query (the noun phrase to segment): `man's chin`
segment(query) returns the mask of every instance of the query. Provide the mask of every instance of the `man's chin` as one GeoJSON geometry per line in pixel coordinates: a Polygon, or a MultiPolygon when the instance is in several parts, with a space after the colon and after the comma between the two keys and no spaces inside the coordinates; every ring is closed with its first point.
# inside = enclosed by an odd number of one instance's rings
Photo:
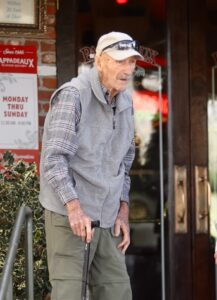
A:
{"type": "Polygon", "coordinates": [[[125,83],[120,84],[119,88],[119,92],[126,90],[128,85],[128,82],[123,82],[125,83]]]}

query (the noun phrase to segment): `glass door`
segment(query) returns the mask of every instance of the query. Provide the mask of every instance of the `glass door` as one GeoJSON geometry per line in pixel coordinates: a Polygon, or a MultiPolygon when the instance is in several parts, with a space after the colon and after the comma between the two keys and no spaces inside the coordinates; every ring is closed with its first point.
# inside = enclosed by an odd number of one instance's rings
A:
{"type": "Polygon", "coordinates": [[[165,300],[165,223],[167,183],[167,117],[168,113],[167,90],[166,46],[166,32],[165,5],[164,1],[153,0],[143,1],[107,1],[94,0],[90,1],[78,1],[78,17],[77,26],[78,30],[77,39],[79,61],[78,68],[78,73],[92,66],[94,57],[96,42],[101,35],[111,31],[121,31],[127,33],[140,42],[140,51],[144,58],[144,62],[138,62],[132,81],[128,88],[132,92],[134,106],[135,124],[136,157],[130,174],[132,182],[130,196],[131,200],[130,209],[131,244],[126,255],[126,262],[132,285],[133,295],[134,300],[152,299],[157,300],[165,300]]]}
{"type": "MultiPolygon", "coordinates": [[[[217,243],[216,245],[217,237],[217,92],[217,44],[213,36],[214,32],[217,32],[217,22],[214,16],[217,9],[217,3],[213,1],[209,1],[207,5],[207,17],[208,21],[207,42],[207,54],[209,77],[208,75],[209,80],[208,99],[207,109],[208,129],[208,174],[210,186],[209,195],[210,193],[210,199],[209,203],[210,207],[210,231],[212,251],[214,253],[217,249],[217,243]]],[[[217,264],[215,267],[215,299],[217,299],[217,264]]]]}
{"type": "Polygon", "coordinates": [[[208,105],[207,109],[208,117],[208,141],[209,159],[209,163],[208,167],[209,171],[210,195],[210,233],[213,238],[217,240],[217,99],[215,90],[216,80],[217,65],[213,65],[211,69],[212,87],[212,92],[208,100],[208,105]]]}
{"type": "Polygon", "coordinates": [[[156,51],[149,49],[150,54],[149,60],[139,63],[134,76],[133,85],[133,95],[135,122],[136,155],[131,172],[131,180],[132,180],[130,213],[131,235],[131,244],[128,250],[126,258],[129,272],[131,279],[134,299],[138,300],[149,299],[165,299],[165,223],[164,219],[166,212],[167,172],[167,127],[168,105],[166,89],[167,84],[164,60],[158,60],[156,51]]]}
{"type": "MultiPolygon", "coordinates": [[[[217,251],[217,99],[215,91],[216,81],[216,77],[217,65],[213,65],[211,69],[212,87],[212,92],[208,100],[207,112],[208,116],[208,151],[209,161],[208,166],[209,188],[209,195],[210,217],[210,228],[211,244],[212,252],[217,251]]],[[[215,299],[217,299],[217,266],[215,266],[215,299]]]]}

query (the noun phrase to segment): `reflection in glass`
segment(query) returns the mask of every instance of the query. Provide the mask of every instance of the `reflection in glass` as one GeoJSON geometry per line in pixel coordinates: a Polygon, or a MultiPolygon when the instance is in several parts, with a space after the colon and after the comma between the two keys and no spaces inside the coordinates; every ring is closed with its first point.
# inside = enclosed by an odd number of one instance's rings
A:
{"type": "MultiPolygon", "coordinates": [[[[155,285],[150,288],[162,288],[160,293],[150,289],[150,294],[155,295],[155,299],[165,299],[165,263],[164,259],[165,255],[164,238],[165,234],[164,223],[164,199],[167,182],[165,168],[167,157],[167,125],[168,105],[166,92],[165,88],[166,78],[165,74],[162,74],[162,66],[146,62],[139,62],[134,76],[133,85],[133,98],[135,122],[135,130],[136,156],[130,173],[132,183],[130,199],[131,243],[128,252],[127,260],[129,266],[133,255],[144,255],[150,258],[150,252],[156,260],[152,266],[148,265],[144,258],[139,262],[139,257],[134,257],[135,269],[131,276],[136,276],[135,270],[139,271],[139,265],[145,264],[147,268],[153,268],[152,274],[155,274],[155,285]],[[156,268],[162,269],[160,275],[156,268]]],[[[147,274],[143,271],[143,275],[147,274]]]]}
{"type": "Polygon", "coordinates": [[[130,217],[131,221],[154,220],[158,223],[160,218],[159,204],[160,198],[160,172],[159,149],[159,124],[161,114],[165,133],[165,126],[167,121],[168,107],[167,96],[163,90],[164,79],[159,72],[157,65],[151,65],[146,63],[144,67],[139,66],[135,72],[133,97],[135,121],[135,129],[136,157],[131,172],[132,183],[131,202],[131,210],[130,217]],[[162,100],[162,108],[160,107],[162,100]]]}
{"type": "Polygon", "coordinates": [[[211,236],[217,239],[217,99],[215,91],[216,77],[217,66],[212,66],[212,95],[208,102],[208,142],[209,164],[209,180],[211,188],[210,219],[210,232],[211,236]]]}

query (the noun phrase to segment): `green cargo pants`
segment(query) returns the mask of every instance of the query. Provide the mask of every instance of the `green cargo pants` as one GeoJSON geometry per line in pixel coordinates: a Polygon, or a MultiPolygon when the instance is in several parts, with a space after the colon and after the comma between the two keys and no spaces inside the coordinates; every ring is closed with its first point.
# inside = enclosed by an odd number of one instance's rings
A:
{"type": "MultiPolygon", "coordinates": [[[[64,216],[45,210],[45,221],[47,245],[47,250],[49,273],[50,280],[52,288],[51,300],[81,300],[82,273],[83,269],[84,251],[84,242],[78,237],[74,235],[69,225],[68,218],[64,216]]],[[[89,289],[89,300],[132,300],[132,295],[129,278],[126,268],[125,261],[125,257],[117,247],[122,238],[120,237],[114,237],[111,229],[96,228],[93,239],[91,243],[90,256],[89,289]]]]}

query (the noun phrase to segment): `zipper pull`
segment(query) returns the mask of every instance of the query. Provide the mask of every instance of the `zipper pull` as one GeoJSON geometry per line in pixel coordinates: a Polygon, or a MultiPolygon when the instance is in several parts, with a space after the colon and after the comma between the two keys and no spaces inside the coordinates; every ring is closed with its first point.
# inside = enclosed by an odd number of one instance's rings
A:
{"type": "Polygon", "coordinates": [[[115,112],[116,114],[116,107],[111,108],[113,109],[113,129],[117,128],[116,127],[115,112]]]}

